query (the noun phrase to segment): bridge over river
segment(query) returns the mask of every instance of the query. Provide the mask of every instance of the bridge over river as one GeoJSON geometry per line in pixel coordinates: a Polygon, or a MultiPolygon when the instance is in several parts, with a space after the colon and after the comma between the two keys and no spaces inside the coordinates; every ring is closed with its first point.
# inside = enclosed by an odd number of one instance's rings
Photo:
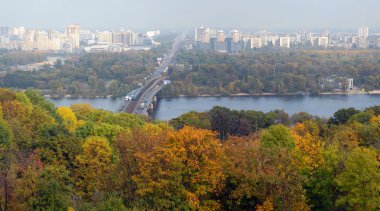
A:
{"type": "Polygon", "coordinates": [[[151,106],[156,94],[165,86],[164,80],[167,78],[163,76],[162,77],[162,73],[167,70],[169,66],[176,54],[180,45],[185,38],[187,34],[182,34],[176,38],[173,43],[172,48],[169,52],[164,58],[162,63],[152,75],[151,79],[137,91],[136,95],[131,98],[125,99],[118,112],[126,112],[134,114],[139,114],[146,115],[148,114],[147,109],[151,106]]]}

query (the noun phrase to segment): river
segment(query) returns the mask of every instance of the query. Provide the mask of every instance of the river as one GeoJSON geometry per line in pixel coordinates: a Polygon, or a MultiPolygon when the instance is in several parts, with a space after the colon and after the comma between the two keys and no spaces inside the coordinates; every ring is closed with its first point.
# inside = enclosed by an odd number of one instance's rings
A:
{"type": "MultiPolygon", "coordinates": [[[[336,111],[342,108],[355,107],[353,108],[362,109],[371,106],[380,105],[380,95],[304,95],[296,95],[292,96],[247,96],[225,97],[192,97],[164,98],[159,100],[157,109],[153,116],[155,119],[164,120],[168,120],[179,116],[184,113],[191,111],[206,111],[217,105],[227,107],[231,109],[242,110],[254,110],[268,112],[277,109],[281,109],[290,114],[302,111],[323,117],[330,117],[336,111]]],[[[113,98],[97,98],[93,99],[79,98],[63,98],[61,99],[48,99],[58,106],[67,106],[78,103],[88,103],[96,108],[108,110],[116,112],[124,98],[111,99],[113,98]]]]}

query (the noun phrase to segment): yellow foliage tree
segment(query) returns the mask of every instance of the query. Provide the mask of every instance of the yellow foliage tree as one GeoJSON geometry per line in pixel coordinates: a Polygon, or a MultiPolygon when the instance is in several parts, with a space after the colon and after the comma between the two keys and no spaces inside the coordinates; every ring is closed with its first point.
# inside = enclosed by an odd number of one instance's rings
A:
{"type": "Polygon", "coordinates": [[[274,209],[273,203],[273,199],[269,198],[266,200],[265,201],[262,205],[260,205],[256,206],[256,211],[273,211],[274,209]]]}
{"type": "Polygon", "coordinates": [[[76,159],[78,169],[77,169],[76,173],[78,180],[76,184],[80,194],[85,197],[91,197],[95,191],[101,190],[105,187],[108,176],[112,169],[112,155],[111,148],[106,138],[101,137],[93,136],[92,137],[88,137],[83,145],[83,153],[77,156],[76,159]]]}
{"type": "Polygon", "coordinates": [[[359,131],[355,130],[355,125],[341,125],[334,128],[331,130],[332,134],[330,137],[332,139],[332,143],[335,143],[343,149],[347,151],[350,151],[358,147],[360,142],[358,132],[359,131]]]}
{"type": "Polygon", "coordinates": [[[87,116],[96,110],[89,104],[73,104],[75,105],[71,105],[71,107],[72,111],[78,116],[79,120],[82,115],[84,117],[87,116]]]}
{"type": "Polygon", "coordinates": [[[296,145],[296,149],[297,149],[296,153],[299,153],[301,161],[302,168],[309,171],[317,168],[323,165],[324,162],[323,157],[323,153],[324,145],[318,136],[319,132],[318,126],[311,122],[304,123],[297,123],[293,129],[293,135],[295,139],[296,145]]]}
{"type": "Polygon", "coordinates": [[[373,117],[370,119],[370,123],[372,124],[375,124],[380,125],[380,115],[378,116],[373,117]]]}
{"type": "Polygon", "coordinates": [[[78,126],[78,121],[75,114],[70,108],[66,107],[61,107],[57,109],[58,114],[60,115],[63,121],[63,123],[66,129],[67,129],[72,133],[75,131],[78,126]]]}

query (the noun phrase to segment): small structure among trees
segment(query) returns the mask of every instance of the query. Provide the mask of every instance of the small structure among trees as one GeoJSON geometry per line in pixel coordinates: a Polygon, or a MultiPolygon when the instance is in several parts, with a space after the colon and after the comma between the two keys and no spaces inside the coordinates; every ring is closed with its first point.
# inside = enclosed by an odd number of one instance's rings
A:
{"type": "Polygon", "coordinates": [[[331,76],[319,78],[319,85],[324,89],[341,89],[344,91],[348,90],[352,90],[354,87],[354,82],[353,78],[346,76],[342,77],[335,75],[331,75],[331,76]]]}

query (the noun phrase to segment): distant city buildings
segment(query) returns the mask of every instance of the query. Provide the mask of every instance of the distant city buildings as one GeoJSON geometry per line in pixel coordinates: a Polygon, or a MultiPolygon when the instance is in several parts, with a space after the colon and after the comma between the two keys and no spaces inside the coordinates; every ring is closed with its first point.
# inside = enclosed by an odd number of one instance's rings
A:
{"type": "Polygon", "coordinates": [[[316,33],[304,31],[296,33],[282,34],[270,33],[266,31],[261,31],[257,33],[243,33],[236,29],[229,31],[212,29],[204,26],[201,26],[195,29],[194,40],[194,49],[209,50],[221,52],[234,53],[241,51],[264,48],[272,48],[287,49],[291,48],[308,49],[357,49],[380,48],[380,35],[370,35],[368,27],[360,27],[358,30],[358,34],[351,34],[346,32],[334,33],[327,31],[320,33],[316,33]]]}
{"type": "Polygon", "coordinates": [[[0,48],[3,48],[11,50],[49,52],[68,52],[68,53],[84,51],[91,52],[96,52],[113,51],[117,52],[126,51],[132,49],[147,49],[160,44],[153,40],[160,34],[160,31],[151,31],[144,33],[136,33],[130,30],[110,31],[94,31],[82,29],[77,25],[72,24],[72,25],[67,26],[64,32],[60,32],[56,30],[42,30],[26,29],[23,27],[0,27],[0,48]]]}
{"type": "Polygon", "coordinates": [[[358,36],[361,38],[367,39],[369,35],[369,28],[367,27],[360,27],[358,31],[358,36]]]}
{"type": "Polygon", "coordinates": [[[69,46],[73,49],[78,49],[80,46],[80,26],[78,25],[69,25],[66,29],[66,36],[68,40],[68,43],[72,46],[69,46]]]}
{"type": "Polygon", "coordinates": [[[98,32],[98,43],[108,44],[112,43],[113,37],[113,33],[108,31],[101,31],[103,32],[98,32]]]}
{"type": "Polygon", "coordinates": [[[279,44],[280,48],[290,48],[290,37],[280,37],[279,40],[279,44]]]}

